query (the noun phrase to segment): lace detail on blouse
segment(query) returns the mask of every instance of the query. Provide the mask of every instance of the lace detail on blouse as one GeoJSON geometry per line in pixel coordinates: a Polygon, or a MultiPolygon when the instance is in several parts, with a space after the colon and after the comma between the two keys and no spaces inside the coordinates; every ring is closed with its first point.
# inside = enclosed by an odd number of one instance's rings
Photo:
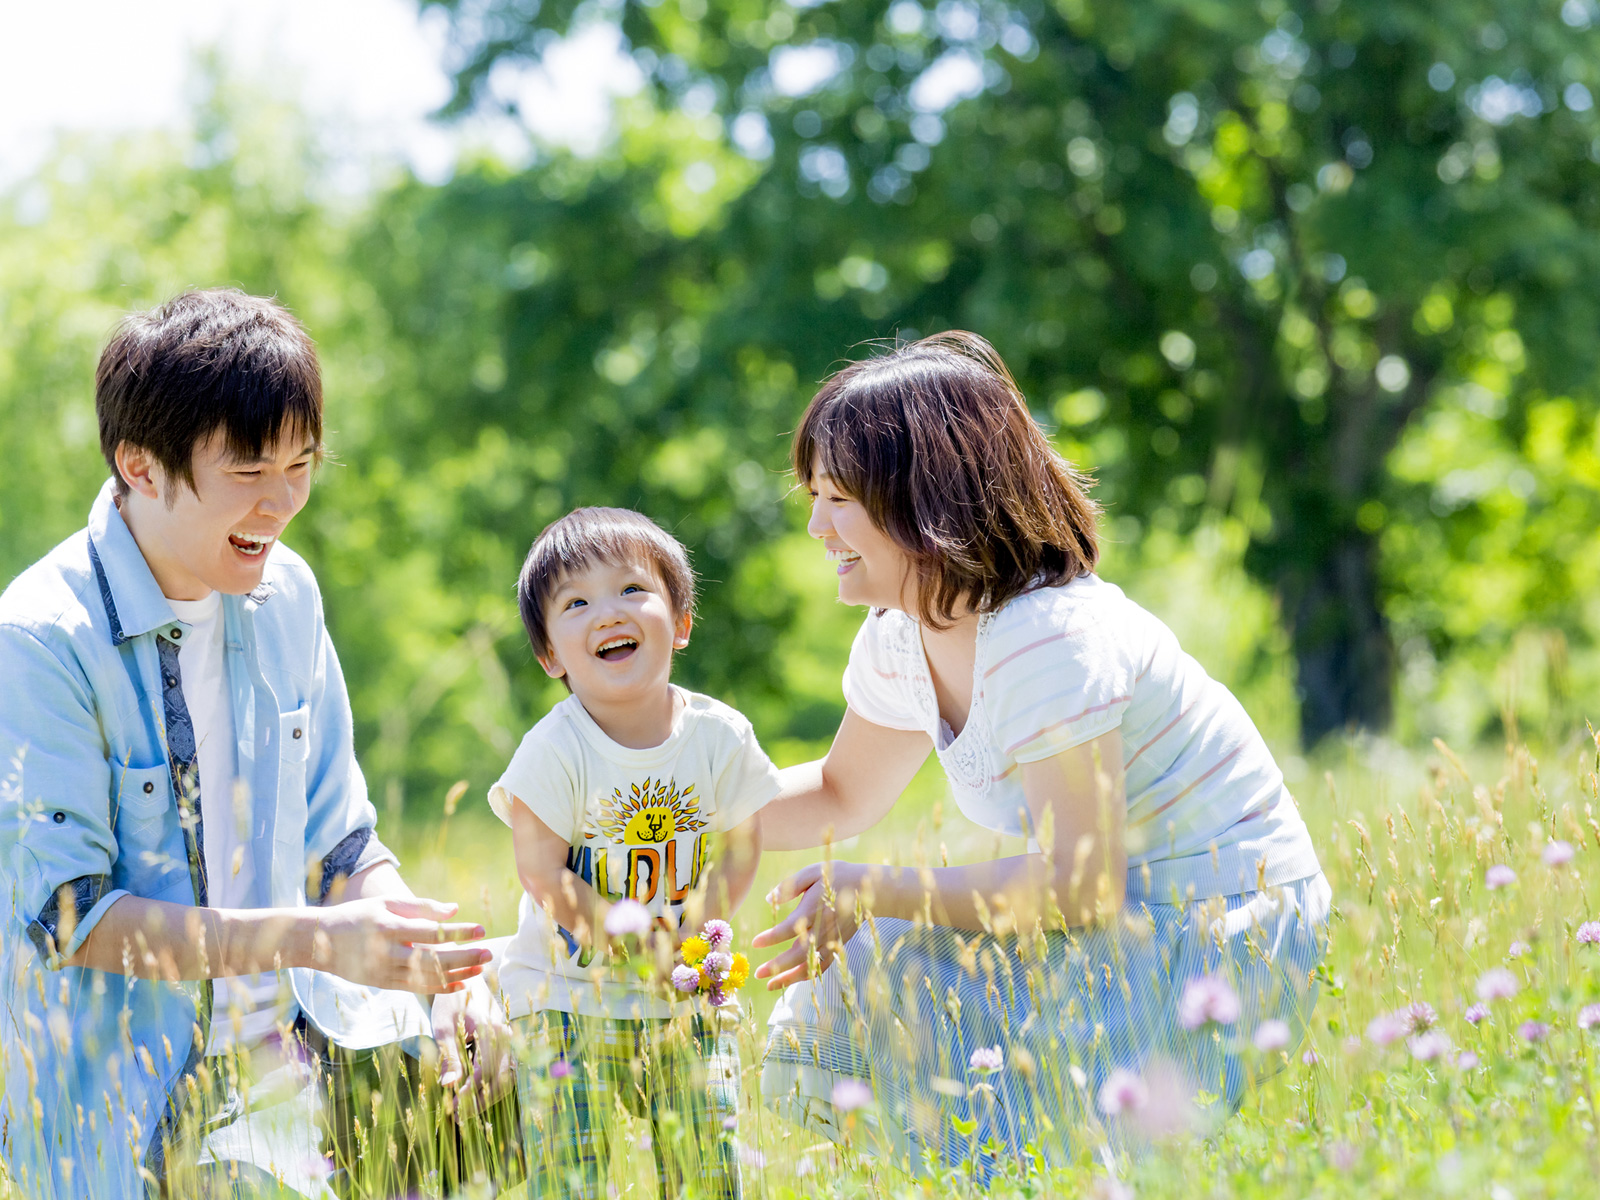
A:
{"type": "Polygon", "coordinates": [[[909,615],[890,611],[880,618],[882,645],[892,658],[895,671],[909,682],[913,702],[924,727],[933,732],[936,752],[952,786],[979,802],[989,793],[992,774],[988,724],[977,679],[981,671],[985,644],[993,614],[983,614],[979,617],[973,694],[966,723],[961,733],[942,746],[939,733],[949,728],[939,714],[938,702],[920,638],[920,627],[909,615]]]}
{"type": "MultiPolygon", "coordinates": [[[[992,779],[990,733],[980,684],[985,648],[993,614],[980,614],[976,636],[973,691],[967,719],[962,731],[949,745],[939,751],[940,761],[953,784],[970,793],[973,800],[981,801],[987,797],[992,779]]],[[[931,693],[932,685],[923,660],[921,675],[931,693]]]]}

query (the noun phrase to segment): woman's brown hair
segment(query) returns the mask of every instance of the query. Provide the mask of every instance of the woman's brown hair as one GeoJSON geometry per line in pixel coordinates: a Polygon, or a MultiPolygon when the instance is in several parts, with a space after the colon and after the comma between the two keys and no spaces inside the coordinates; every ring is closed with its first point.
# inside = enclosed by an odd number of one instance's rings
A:
{"type": "Polygon", "coordinates": [[[871,519],[911,556],[917,577],[918,617],[932,628],[947,627],[964,607],[987,613],[1032,590],[1062,584],[1091,571],[1097,562],[1097,505],[1086,496],[1087,479],[1052,447],[1033,418],[1011,374],[992,346],[977,334],[955,331],[934,335],[841,369],[824,383],[807,408],[793,439],[793,467],[801,485],[809,488],[819,473],[864,506],[871,519]]]}

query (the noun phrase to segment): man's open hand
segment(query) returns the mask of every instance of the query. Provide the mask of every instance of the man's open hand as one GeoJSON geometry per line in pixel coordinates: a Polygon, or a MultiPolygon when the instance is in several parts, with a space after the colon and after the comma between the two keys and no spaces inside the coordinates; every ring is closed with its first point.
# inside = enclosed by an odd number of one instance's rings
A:
{"type": "Polygon", "coordinates": [[[483,938],[484,928],[472,922],[446,922],[457,913],[458,906],[420,898],[376,897],[345,902],[317,909],[310,966],[368,986],[432,994],[459,991],[493,956],[487,948],[448,945],[483,938]]]}

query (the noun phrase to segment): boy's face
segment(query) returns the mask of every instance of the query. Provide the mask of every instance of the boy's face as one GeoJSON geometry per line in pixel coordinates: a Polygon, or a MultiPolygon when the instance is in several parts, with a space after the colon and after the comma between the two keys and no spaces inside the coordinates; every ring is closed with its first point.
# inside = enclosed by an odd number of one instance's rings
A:
{"type": "Polygon", "coordinates": [[[688,646],[691,616],[676,616],[664,582],[642,562],[619,565],[598,562],[562,581],[548,602],[545,621],[550,648],[539,660],[550,677],[563,678],[584,705],[614,706],[651,698],[669,683],[673,651],[688,646]]]}
{"type": "Polygon", "coordinates": [[[229,452],[220,430],[195,446],[192,463],[195,488],[176,476],[169,476],[147,452],[125,443],[117,453],[118,466],[130,489],[121,502],[123,514],[165,595],[174,599],[201,599],[212,591],[241,596],[260,584],[268,558],[287,525],[308,500],[317,445],[308,436],[288,433],[253,462],[240,460],[229,452]]]}

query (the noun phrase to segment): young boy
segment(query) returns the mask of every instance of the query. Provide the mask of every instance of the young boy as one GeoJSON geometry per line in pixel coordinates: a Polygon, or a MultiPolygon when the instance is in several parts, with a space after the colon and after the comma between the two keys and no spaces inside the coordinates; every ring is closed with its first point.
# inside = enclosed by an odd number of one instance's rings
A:
{"type": "Polygon", "coordinates": [[[689,644],[695,582],[683,547],[645,516],[623,509],[585,507],[550,525],[533,544],[518,582],[519,607],[542,668],[572,692],[528,733],[489,798],[494,811],[512,827],[517,866],[524,889],[518,931],[505,950],[499,981],[510,1011],[546,1037],[558,1056],[553,1099],[538,1100],[530,1067],[519,1072],[532,1194],[598,1197],[615,1099],[649,1119],[663,1196],[677,1196],[688,1177],[715,1196],[738,1196],[740,1181],[730,1133],[738,1104],[738,1058],[733,1036],[693,1004],[669,1000],[660,982],[611,967],[605,915],[620,900],[642,903],[675,943],[693,901],[692,921],[733,914],[749,888],[759,857],[759,810],[778,793],[779,778],[744,717],[714,699],[685,691],[670,682],[673,653],[689,644]]]}

